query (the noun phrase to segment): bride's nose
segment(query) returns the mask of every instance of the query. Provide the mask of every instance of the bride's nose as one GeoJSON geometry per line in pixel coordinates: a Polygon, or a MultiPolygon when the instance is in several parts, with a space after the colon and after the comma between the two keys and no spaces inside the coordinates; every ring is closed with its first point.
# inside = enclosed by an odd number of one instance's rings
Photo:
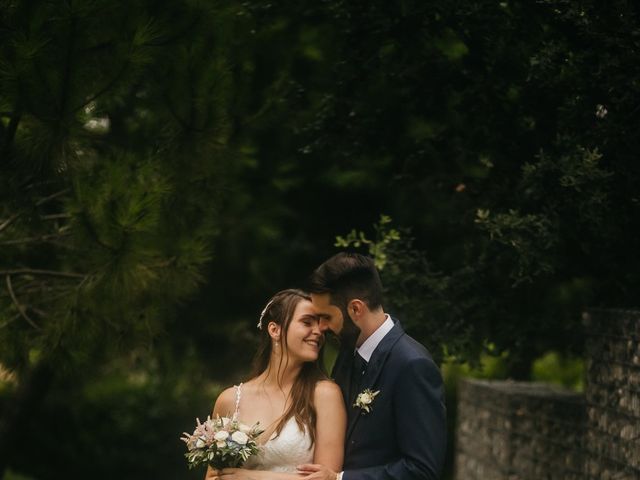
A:
{"type": "Polygon", "coordinates": [[[318,321],[317,321],[312,324],[312,333],[321,336],[323,332],[320,326],[320,322],[318,321]]]}

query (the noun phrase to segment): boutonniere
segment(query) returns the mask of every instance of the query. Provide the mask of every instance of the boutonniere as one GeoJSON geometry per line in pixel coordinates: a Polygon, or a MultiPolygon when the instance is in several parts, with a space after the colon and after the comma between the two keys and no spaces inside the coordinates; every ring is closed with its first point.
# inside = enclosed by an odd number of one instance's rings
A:
{"type": "Polygon", "coordinates": [[[353,405],[354,407],[358,407],[366,413],[370,412],[372,407],[371,406],[375,398],[380,392],[379,390],[375,392],[369,389],[365,389],[357,396],[354,404],[353,405]]]}

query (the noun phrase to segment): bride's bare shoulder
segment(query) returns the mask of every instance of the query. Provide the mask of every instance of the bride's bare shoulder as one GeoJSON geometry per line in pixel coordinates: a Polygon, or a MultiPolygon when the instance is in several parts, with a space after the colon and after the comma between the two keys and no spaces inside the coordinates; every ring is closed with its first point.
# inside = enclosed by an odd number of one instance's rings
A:
{"type": "Polygon", "coordinates": [[[213,413],[222,416],[226,416],[229,412],[233,412],[235,408],[236,392],[236,386],[231,386],[222,391],[218,396],[214,404],[213,413]]]}
{"type": "Polygon", "coordinates": [[[215,403],[214,409],[214,413],[217,413],[222,416],[235,411],[238,389],[240,386],[240,394],[241,398],[250,399],[255,395],[258,389],[258,383],[255,377],[239,385],[234,385],[227,388],[220,393],[215,403]]]}
{"type": "Polygon", "coordinates": [[[340,388],[334,381],[330,380],[322,380],[317,382],[315,387],[314,398],[315,402],[324,403],[342,402],[342,394],[340,388]]]}

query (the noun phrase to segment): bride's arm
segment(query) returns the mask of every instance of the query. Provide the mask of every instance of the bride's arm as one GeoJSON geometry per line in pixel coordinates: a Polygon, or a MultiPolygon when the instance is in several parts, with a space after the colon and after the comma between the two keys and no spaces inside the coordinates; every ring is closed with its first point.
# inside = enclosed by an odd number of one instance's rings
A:
{"type": "Polygon", "coordinates": [[[333,381],[322,381],[316,385],[314,402],[317,414],[315,447],[313,463],[322,465],[334,471],[338,472],[342,470],[347,417],[341,390],[333,381]]]}
{"type": "Polygon", "coordinates": [[[315,402],[317,414],[317,424],[316,447],[313,464],[302,465],[297,468],[304,476],[304,480],[322,479],[327,480],[337,480],[338,472],[342,471],[347,416],[341,390],[334,382],[326,381],[320,383],[316,389],[316,398],[315,402]]]}

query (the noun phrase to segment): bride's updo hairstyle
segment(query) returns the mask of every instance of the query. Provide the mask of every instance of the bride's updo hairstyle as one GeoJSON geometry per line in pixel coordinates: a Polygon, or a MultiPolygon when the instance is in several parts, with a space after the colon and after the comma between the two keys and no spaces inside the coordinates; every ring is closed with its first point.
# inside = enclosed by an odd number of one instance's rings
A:
{"type": "MultiPolygon", "coordinates": [[[[276,369],[276,378],[280,379],[280,373],[286,369],[289,360],[287,342],[287,333],[297,306],[303,300],[311,301],[310,295],[300,290],[294,289],[287,289],[276,293],[268,303],[261,315],[258,327],[260,331],[260,345],[254,358],[252,376],[258,376],[264,372],[270,373],[270,369],[276,369]],[[282,353],[277,361],[273,351],[273,341],[268,332],[268,326],[272,321],[280,326],[280,337],[279,342],[282,353]]],[[[287,421],[293,416],[300,429],[309,431],[312,446],[315,441],[316,410],[313,401],[316,382],[329,378],[324,370],[321,350],[317,361],[304,363],[298,376],[294,381],[290,395],[291,403],[276,427],[275,434],[279,435],[287,421]]]]}

